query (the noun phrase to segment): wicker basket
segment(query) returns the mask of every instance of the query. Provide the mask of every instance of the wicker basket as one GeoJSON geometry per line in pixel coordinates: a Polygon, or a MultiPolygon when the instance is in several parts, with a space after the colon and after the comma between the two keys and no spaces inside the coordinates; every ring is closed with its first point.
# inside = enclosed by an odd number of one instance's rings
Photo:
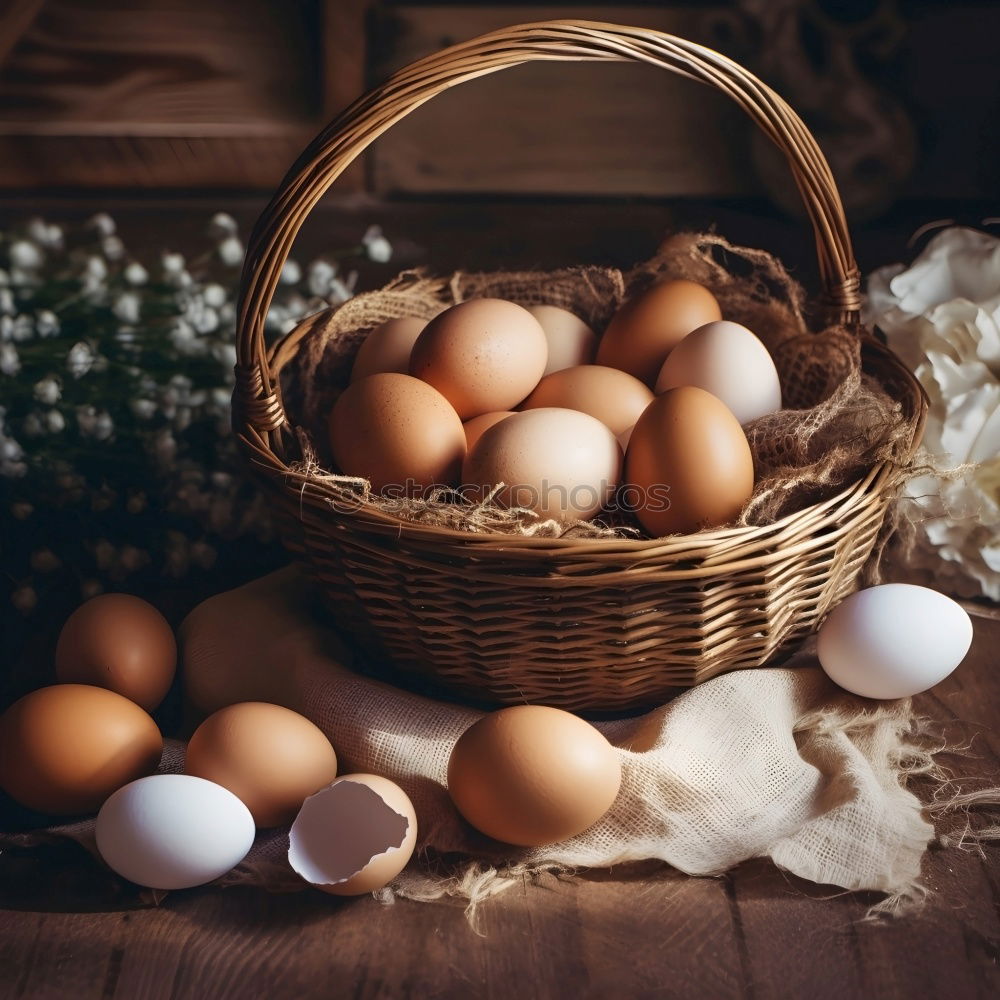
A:
{"type": "Polygon", "coordinates": [[[732,528],[653,540],[554,539],[462,532],[404,522],[369,506],[351,512],[333,509],[322,485],[291,476],[289,465],[301,456],[279,393],[279,373],[297,351],[302,327],[267,349],[263,322],[292,242],[311,209],[349,163],[394,123],[448,87],[527,61],[637,60],[716,87],[735,100],[786,155],[813,224],[827,308],[834,319],[857,326],[865,370],[878,377],[904,408],[919,437],[927,404],[918,385],[896,358],[859,327],[859,278],[839,196],[825,159],[803,123],[778,95],[734,62],[704,47],[652,30],[581,21],[556,21],[510,27],[446,49],[411,65],[351,106],[311,143],[289,173],[252,234],[243,276],[239,317],[234,426],[242,446],[272,502],[284,540],[322,585],[338,625],[350,630],[371,658],[389,657],[395,668],[430,676],[455,692],[499,702],[540,702],[572,709],[626,709],[652,704],[678,686],[690,686],[724,671],[764,665],[816,627],[827,611],[857,586],[860,572],[871,554],[899,480],[899,467],[884,464],[832,498],[765,526],[732,528]]]}

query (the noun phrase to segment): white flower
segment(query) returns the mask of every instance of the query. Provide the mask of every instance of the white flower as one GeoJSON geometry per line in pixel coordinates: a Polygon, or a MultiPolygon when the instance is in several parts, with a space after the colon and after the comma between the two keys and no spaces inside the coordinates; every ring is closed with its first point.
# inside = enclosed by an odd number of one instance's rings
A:
{"type": "Polygon", "coordinates": [[[125,247],[123,241],[116,235],[110,235],[101,240],[101,246],[102,251],[108,260],[116,262],[122,259],[125,253],[125,247]]]}
{"type": "Polygon", "coordinates": [[[45,417],[47,427],[50,433],[59,433],[65,429],[65,418],[59,410],[51,409],[46,412],[45,417]]]}
{"type": "Polygon", "coordinates": [[[234,344],[226,342],[224,343],[217,343],[212,345],[211,352],[214,358],[229,371],[233,369],[237,362],[236,348],[234,344]]]}
{"type": "Polygon", "coordinates": [[[13,330],[14,322],[12,317],[8,315],[0,316],[0,342],[7,342],[13,340],[13,330]]]}
{"type": "Polygon", "coordinates": [[[298,284],[302,279],[302,271],[300,266],[294,259],[288,259],[283,266],[280,276],[280,281],[285,284],[294,285],[298,284]]]}
{"type": "Polygon", "coordinates": [[[24,342],[32,339],[35,332],[33,317],[23,314],[18,316],[14,317],[11,328],[11,339],[15,342],[24,342]]]}
{"type": "Polygon", "coordinates": [[[0,287],[6,287],[11,284],[10,277],[6,270],[0,268],[0,287]]]}
{"type": "Polygon", "coordinates": [[[210,283],[205,285],[202,291],[202,297],[206,305],[216,310],[221,308],[226,303],[228,296],[224,287],[217,283],[210,283]]]}
{"type": "Polygon", "coordinates": [[[140,420],[147,420],[152,418],[156,411],[156,404],[153,400],[140,398],[136,398],[130,401],[130,408],[134,416],[140,420]]]}
{"type": "Polygon", "coordinates": [[[158,433],[153,443],[153,454],[163,467],[168,467],[172,464],[177,452],[177,443],[170,430],[164,430],[158,433]]]}
{"type": "Polygon", "coordinates": [[[90,370],[95,360],[95,354],[88,344],[82,341],[76,343],[70,350],[67,356],[67,368],[74,378],[80,378],[90,370]]]}
{"type": "Polygon", "coordinates": [[[244,253],[244,249],[242,244],[238,238],[234,236],[229,236],[222,241],[218,247],[218,254],[220,259],[226,266],[235,267],[240,266],[243,260],[244,253]]]}
{"type": "Polygon", "coordinates": [[[336,267],[330,262],[321,259],[312,262],[308,267],[307,278],[307,284],[310,294],[322,298],[326,298],[332,281],[336,275],[336,267]]]}
{"type": "Polygon", "coordinates": [[[185,271],[185,258],[180,253],[172,252],[164,252],[161,257],[162,268],[165,275],[170,276],[177,275],[185,271]]]}
{"type": "Polygon", "coordinates": [[[113,235],[116,231],[116,223],[109,214],[103,212],[95,215],[89,219],[86,225],[88,228],[96,230],[98,236],[104,238],[113,235]]]}
{"type": "Polygon", "coordinates": [[[23,426],[23,431],[26,436],[31,437],[37,437],[42,435],[45,430],[40,417],[36,412],[31,412],[24,417],[23,426]]]}
{"type": "Polygon", "coordinates": [[[209,224],[208,231],[210,237],[220,241],[230,236],[235,235],[238,231],[238,225],[235,219],[230,215],[223,212],[219,212],[214,215],[209,224]]]}
{"type": "Polygon", "coordinates": [[[344,302],[351,298],[353,293],[349,287],[340,278],[334,277],[331,281],[327,296],[332,303],[337,304],[344,302]]]}
{"type": "Polygon", "coordinates": [[[58,249],[62,246],[63,238],[62,228],[57,225],[45,223],[43,219],[37,217],[30,220],[27,225],[27,234],[32,241],[45,248],[58,249]]]}
{"type": "Polygon", "coordinates": [[[362,243],[369,258],[374,261],[384,263],[390,260],[392,255],[392,247],[390,243],[382,233],[381,227],[374,225],[368,228],[362,238],[362,243]]]}
{"type": "Polygon", "coordinates": [[[51,406],[55,405],[61,397],[61,385],[58,379],[54,376],[49,376],[45,377],[37,382],[34,387],[33,392],[36,399],[42,403],[51,406]]]}
{"type": "Polygon", "coordinates": [[[124,269],[123,274],[126,282],[134,286],[140,286],[147,283],[149,275],[145,267],[137,261],[132,261],[124,269]]]}
{"type": "Polygon", "coordinates": [[[938,233],[909,269],[898,265],[875,272],[869,280],[868,317],[885,332],[890,346],[915,374],[929,395],[930,407],[922,445],[924,459],[944,468],[971,465],[969,471],[957,478],[926,475],[911,481],[905,490],[908,499],[903,508],[915,524],[916,544],[910,559],[912,567],[932,574],[937,584],[963,596],[983,595],[1000,601],[1000,417],[1000,239],[957,226],[938,233]]]}
{"type": "Polygon", "coordinates": [[[105,441],[111,438],[114,432],[114,423],[109,413],[102,409],[97,415],[94,425],[93,433],[96,440],[101,441],[105,441]]]}
{"type": "Polygon", "coordinates": [[[89,404],[76,407],[76,419],[78,428],[81,435],[85,437],[90,437],[94,435],[97,421],[97,413],[96,408],[89,404]]]}
{"type": "Polygon", "coordinates": [[[16,312],[16,306],[12,291],[8,287],[0,288],[0,315],[7,316],[13,316],[16,312]]]}
{"type": "Polygon", "coordinates": [[[0,344],[0,373],[10,376],[16,375],[20,370],[21,366],[20,359],[17,349],[10,343],[5,342],[0,344]]]}
{"type": "Polygon", "coordinates": [[[123,323],[134,324],[140,321],[141,303],[139,294],[134,291],[126,291],[116,299],[112,307],[113,314],[123,323]]]}
{"type": "Polygon", "coordinates": [[[35,324],[38,335],[42,338],[48,338],[57,336],[60,331],[60,322],[54,311],[47,309],[43,309],[36,312],[35,324]]]}
{"type": "Polygon", "coordinates": [[[131,545],[125,545],[122,549],[119,555],[119,564],[122,570],[127,574],[132,573],[147,565],[151,562],[150,554],[131,545]]]}
{"type": "Polygon", "coordinates": [[[35,271],[43,265],[45,258],[43,252],[36,244],[26,240],[17,240],[11,244],[9,251],[9,257],[12,267],[25,271],[35,271]]]}

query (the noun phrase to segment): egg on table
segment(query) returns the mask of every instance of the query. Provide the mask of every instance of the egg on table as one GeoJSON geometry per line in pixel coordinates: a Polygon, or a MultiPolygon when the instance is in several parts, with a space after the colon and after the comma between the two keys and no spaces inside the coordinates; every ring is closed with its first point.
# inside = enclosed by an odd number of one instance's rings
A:
{"type": "Polygon", "coordinates": [[[689,333],[704,324],[722,319],[721,309],[713,294],[705,287],[689,280],[675,279],[659,283],[622,305],[611,321],[599,342],[596,357],[597,364],[619,369],[633,375],[648,386],[653,386],[669,353],[689,333]]]}
{"type": "Polygon", "coordinates": [[[106,688],[76,684],[60,684],[36,690],[13,703],[0,718],[0,785],[12,798],[28,808],[54,815],[73,815],[96,811],[108,796],[127,783],[156,771],[163,749],[162,735],[153,719],[134,702],[106,688]]]}
{"type": "Polygon", "coordinates": [[[700,388],[688,386],[671,389],[654,399],[633,428],[626,452],[623,499],[653,538],[675,533],[689,533],[726,524],[736,518],[754,490],[753,458],[747,439],[737,419],[719,399],[700,388]]]}
{"type": "Polygon", "coordinates": [[[293,870],[313,886],[334,895],[358,895],[381,888],[397,876],[408,863],[416,844],[417,820],[412,803],[402,788],[382,776],[361,773],[344,775],[306,799],[289,832],[288,861],[293,870]]]}
{"type": "Polygon", "coordinates": [[[465,431],[457,413],[445,397],[429,384],[412,376],[395,373],[377,373],[350,384],[336,401],[328,420],[329,443],[334,460],[343,474],[367,478],[376,492],[395,491],[398,496],[418,496],[435,485],[456,485],[466,451],[465,431]]]}
{"type": "Polygon", "coordinates": [[[893,699],[913,696],[944,680],[961,663],[971,646],[973,629],[969,614],[955,601],[931,589],[911,584],[893,583],[873,587],[852,594],[831,611],[820,628],[817,643],[817,655],[824,670],[833,681],[850,692],[873,699],[893,699]]]}
{"type": "Polygon", "coordinates": [[[518,705],[487,714],[463,733],[453,749],[448,766],[448,791],[457,809],[473,827],[495,839],[520,846],[540,846],[565,840],[583,832],[603,817],[617,797],[622,777],[620,761],[613,747],[595,727],[569,712],[544,706],[518,705]]]}
{"type": "Polygon", "coordinates": [[[599,365],[580,365],[561,370],[545,376],[521,405],[522,410],[546,407],[567,408],[587,413],[601,421],[617,436],[633,426],[654,397],[652,392],[644,383],[623,371],[599,365]]]}
{"type": "Polygon", "coordinates": [[[482,499],[491,488],[501,483],[505,486],[495,498],[502,506],[532,509],[542,518],[566,521],[590,519],[600,511],[613,495],[621,475],[622,454],[614,434],[596,418],[578,411],[559,408],[539,408],[516,413],[486,430],[467,457],[462,470],[462,490],[472,500],[482,499]]]}
{"type": "Polygon", "coordinates": [[[416,340],[411,357],[410,374],[434,387],[449,401],[463,421],[487,412],[512,409],[528,395],[542,377],[547,362],[548,350],[546,336],[537,319],[521,306],[502,299],[478,298],[455,305],[434,318],[416,340]]]}
{"type": "Polygon", "coordinates": [[[240,798],[251,812],[257,828],[273,827],[291,822],[306,798],[334,780],[337,772],[336,754],[325,734],[307,718],[282,706],[260,702],[241,702],[221,709],[202,722],[189,741],[185,757],[185,773],[210,780],[228,789],[240,798]]]}
{"type": "Polygon", "coordinates": [[[782,402],[779,378],[772,358],[764,345],[750,330],[738,323],[722,320],[703,325],[685,336],[672,350],[662,366],[656,384],[656,393],[686,385],[696,386],[713,394],[727,405],[741,425],[781,409],[782,402]]]}
{"type": "Polygon", "coordinates": [[[107,688],[131,700],[147,711],[152,711],[160,704],[170,688],[176,671],[177,649],[174,633],[165,618],[148,602],[127,594],[109,593],[92,598],[76,609],[63,626],[56,647],[55,662],[57,678],[62,682],[92,685],[107,688]]]}
{"type": "Polygon", "coordinates": [[[121,876],[141,886],[164,890],[183,889],[207,883],[227,873],[245,857],[253,843],[255,829],[251,813],[236,795],[219,785],[198,777],[178,774],[158,774],[135,781],[121,788],[106,800],[98,815],[95,832],[97,849],[104,861],[121,876]]]}

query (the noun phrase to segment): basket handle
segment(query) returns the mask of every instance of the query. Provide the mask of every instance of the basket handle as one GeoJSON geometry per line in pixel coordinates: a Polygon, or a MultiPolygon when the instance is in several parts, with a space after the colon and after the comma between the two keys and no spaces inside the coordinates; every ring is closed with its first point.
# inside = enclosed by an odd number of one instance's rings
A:
{"type": "Polygon", "coordinates": [[[289,171],[251,233],[241,279],[237,332],[237,355],[234,421],[247,444],[275,448],[286,418],[264,339],[264,321],[293,241],[309,213],[345,168],[384,132],[415,109],[448,88],[529,61],[639,61],[715,87],[734,100],[785,155],[812,222],[826,307],[834,320],[856,324],[860,307],[860,277],[853,253],[841,199],[827,161],[801,119],[779,95],[737,63],[710,49],[656,30],[580,20],[557,20],[512,26],[454,45],[408,65],[348,107],[310,143],[289,171]],[[249,440],[245,431],[252,431],[257,442],[249,440]]]}

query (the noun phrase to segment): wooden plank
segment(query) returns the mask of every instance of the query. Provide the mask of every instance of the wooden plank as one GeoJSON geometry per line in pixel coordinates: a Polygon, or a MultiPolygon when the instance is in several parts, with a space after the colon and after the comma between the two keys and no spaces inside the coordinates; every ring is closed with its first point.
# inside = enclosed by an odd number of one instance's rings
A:
{"type": "MultiPolygon", "coordinates": [[[[369,0],[324,0],[322,29],[323,37],[322,55],[323,63],[323,125],[364,93],[366,89],[367,46],[366,15],[370,4],[369,0]]],[[[367,185],[365,161],[363,157],[347,168],[337,181],[339,191],[362,191],[367,185]]]]}
{"type": "Polygon", "coordinates": [[[49,0],[14,46],[0,70],[0,186],[273,187],[315,128],[321,106],[308,6],[271,4],[264,0],[219,0],[208,5],[200,0],[137,0],[125,6],[110,0],[49,0]]]}
{"type": "Polygon", "coordinates": [[[34,21],[46,0],[9,0],[4,9],[0,9],[0,64],[1,66],[15,44],[34,21]]]}
{"type": "MultiPolygon", "coordinates": [[[[674,195],[711,196],[747,194],[759,190],[752,172],[747,169],[749,125],[735,106],[719,93],[647,66],[532,63],[456,87],[414,112],[378,142],[373,157],[376,190],[391,193],[484,192],[596,195],[674,195]]],[[[606,6],[496,4],[482,7],[392,6],[382,9],[373,48],[381,57],[373,70],[377,77],[447,44],[513,23],[569,16],[605,20],[612,16],[606,6]]],[[[699,38],[714,7],[681,8],[625,5],[614,9],[613,20],[699,38]]]]}

